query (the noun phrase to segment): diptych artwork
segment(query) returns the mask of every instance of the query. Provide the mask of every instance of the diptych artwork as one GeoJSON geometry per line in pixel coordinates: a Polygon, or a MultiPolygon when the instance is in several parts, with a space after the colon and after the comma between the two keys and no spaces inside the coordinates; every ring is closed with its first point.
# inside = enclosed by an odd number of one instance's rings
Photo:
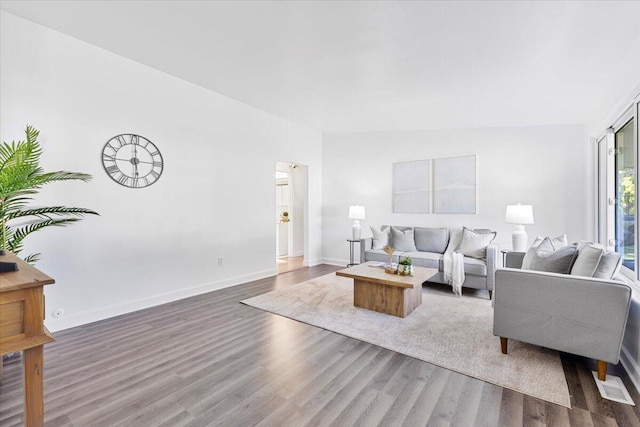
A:
{"type": "Polygon", "coordinates": [[[415,161],[394,163],[393,168],[393,212],[400,213],[430,213],[430,183],[431,181],[430,160],[415,161]]]}
{"type": "Polygon", "coordinates": [[[393,163],[393,213],[460,213],[473,214],[477,212],[476,187],[476,156],[472,155],[402,162],[393,163]]]}
{"type": "Polygon", "coordinates": [[[433,199],[434,213],[476,213],[476,156],[474,155],[456,157],[433,159],[433,199]]]}

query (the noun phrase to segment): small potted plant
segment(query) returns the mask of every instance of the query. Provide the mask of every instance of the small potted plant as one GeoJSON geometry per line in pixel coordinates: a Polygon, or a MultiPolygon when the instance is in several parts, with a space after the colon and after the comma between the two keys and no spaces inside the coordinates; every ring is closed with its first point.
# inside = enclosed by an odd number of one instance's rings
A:
{"type": "Polygon", "coordinates": [[[412,262],[411,258],[410,257],[406,257],[400,261],[399,264],[398,274],[405,276],[411,276],[413,271],[412,262]]]}

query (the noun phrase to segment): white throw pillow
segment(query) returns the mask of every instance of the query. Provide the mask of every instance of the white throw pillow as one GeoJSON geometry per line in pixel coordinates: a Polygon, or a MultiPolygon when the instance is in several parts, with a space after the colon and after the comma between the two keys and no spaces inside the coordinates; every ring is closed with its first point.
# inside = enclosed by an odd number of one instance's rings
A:
{"type": "Polygon", "coordinates": [[[377,229],[372,226],[370,226],[373,236],[372,245],[372,249],[376,250],[377,249],[383,249],[383,247],[389,243],[389,228],[382,230],[377,229]]]}
{"type": "Polygon", "coordinates": [[[564,234],[554,238],[537,236],[533,243],[532,243],[531,247],[535,247],[539,246],[542,241],[546,238],[548,238],[552,245],[555,250],[559,249],[563,247],[568,246],[568,242],[566,234],[564,234]]]}
{"type": "Polygon", "coordinates": [[[578,255],[572,268],[570,274],[575,275],[589,277],[593,277],[603,255],[604,251],[602,248],[598,248],[592,245],[586,245],[585,247],[579,250],[578,255]]]}
{"type": "Polygon", "coordinates": [[[496,232],[484,233],[478,233],[465,227],[462,233],[462,239],[458,251],[465,256],[481,259],[486,258],[486,247],[492,242],[496,236],[496,232]]]}

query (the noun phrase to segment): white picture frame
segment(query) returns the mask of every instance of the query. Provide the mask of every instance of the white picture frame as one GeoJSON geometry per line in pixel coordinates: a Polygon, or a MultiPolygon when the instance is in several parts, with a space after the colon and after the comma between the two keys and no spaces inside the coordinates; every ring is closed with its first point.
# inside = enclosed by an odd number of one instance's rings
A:
{"type": "Polygon", "coordinates": [[[433,212],[449,214],[451,213],[466,214],[473,214],[477,213],[477,182],[476,155],[461,156],[433,159],[433,212]]]}
{"type": "Polygon", "coordinates": [[[430,213],[431,209],[431,162],[428,158],[427,160],[421,160],[402,162],[393,163],[393,213],[430,213]]]}

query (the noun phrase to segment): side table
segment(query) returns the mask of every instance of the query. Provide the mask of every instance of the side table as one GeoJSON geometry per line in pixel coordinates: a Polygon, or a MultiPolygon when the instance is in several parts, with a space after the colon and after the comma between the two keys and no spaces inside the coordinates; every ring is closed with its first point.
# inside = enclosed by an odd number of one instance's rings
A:
{"type": "Polygon", "coordinates": [[[354,262],[354,244],[356,243],[360,244],[362,242],[359,240],[346,239],[349,243],[350,247],[350,260],[348,265],[346,266],[349,267],[360,264],[354,262]]]}
{"type": "Polygon", "coordinates": [[[503,259],[502,262],[504,268],[521,268],[522,260],[526,252],[521,252],[508,249],[501,250],[503,259]]]}

